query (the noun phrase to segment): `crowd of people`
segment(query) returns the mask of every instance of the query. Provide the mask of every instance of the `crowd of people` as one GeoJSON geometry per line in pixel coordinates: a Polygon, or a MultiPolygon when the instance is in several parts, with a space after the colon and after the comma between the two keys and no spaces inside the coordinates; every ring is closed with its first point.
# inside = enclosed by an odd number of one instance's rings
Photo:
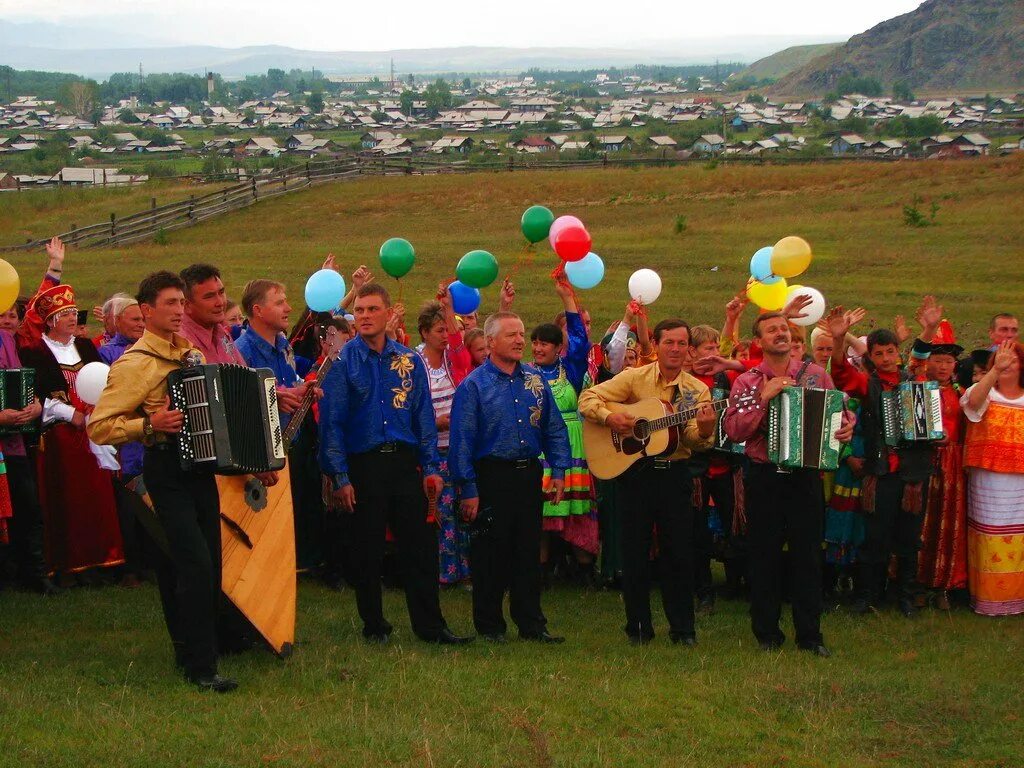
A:
{"type": "MultiPolygon", "coordinates": [[[[797,647],[828,657],[820,626],[821,612],[843,604],[860,616],[894,604],[907,618],[929,606],[946,610],[960,603],[983,615],[1024,614],[1024,351],[1013,314],[996,314],[989,327],[990,345],[965,355],[935,298],[923,297],[914,334],[903,319],[857,336],[867,312],[834,307],[812,330],[797,323],[807,302],[799,297],[781,311],[754,312],[750,336],[740,334],[748,299],[742,292],[727,303],[721,328],[670,317],[656,321],[634,300],[593,344],[590,317],[563,273],[553,273],[551,319],[528,329],[516,311],[516,288],[506,278],[493,314],[456,315],[444,282],[411,322],[365,265],[352,274],[352,288],[334,313],[293,312],[284,284],[267,278],[250,280],[236,303],[228,300],[218,268],[204,263],[148,275],[133,293],[117,293],[91,313],[103,328],[90,339],[88,320],[64,275],[65,249],[56,237],[47,247],[49,264],[38,290],[0,316],[0,368],[35,370],[35,398],[19,409],[1,410],[0,579],[49,595],[74,587],[156,580],[178,666],[200,688],[229,691],[236,682],[217,673],[217,655],[248,643],[220,595],[220,525],[217,487],[211,474],[181,469],[173,438],[184,421],[167,396],[166,375],[188,362],[233,363],[273,371],[282,426],[296,413],[304,420],[287,454],[299,571],[334,588],[352,587],[366,640],[386,644],[394,631],[383,610],[382,587],[404,588],[413,634],[427,642],[463,645],[474,638],[450,630],[441,610],[441,589],[471,590],[475,633],[485,641],[506,643],[505,595],[520,638],[558,644],[541,606],[543,591],[555,582],[622,591],[627,639],[642,645],[656,636],[649,591],[657,582],[672,643],[695,646],[699,615],[714,611],[716,598],[749,601],[753,634],[765,651],[783,647],[782,605],[791,602],[797,647]],[[787,387],[843,390],[847,403],[829,438],[842,445],[838,471],[782,467],[771,459],[768,442],[769,403],[787,387]],[[643,456],[618,478],[599,480],[588,469],[584,421],[605,426],[611,444],[637,435],[637,420],[622,406],[654,397],[687,414],[666,454],[643,456]],[[883,400],[905,381],[936,381],[941,399],[942,440],[895,442],[886,438],[883,400]],[[111,365],[107,386],[95,407],[81,399],[75,379],[84,365],[99,360],[111,365]],[[721,561],[725,582],[716,584],[714,561],[721,561]]],[[[268,487],[280,479],[268,471],[256,477],[268,487]]]]}

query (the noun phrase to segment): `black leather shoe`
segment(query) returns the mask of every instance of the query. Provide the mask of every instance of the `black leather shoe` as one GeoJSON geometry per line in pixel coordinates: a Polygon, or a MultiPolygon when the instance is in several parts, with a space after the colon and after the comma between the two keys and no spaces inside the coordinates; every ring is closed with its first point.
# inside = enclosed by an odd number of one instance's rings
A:
{"type": "Polygon", "coordinates": [[[683,645],[689,647],[695,647],[699,644],[697,640],[694,636],[682,635],[674,635],[670,637],[672,644],[677,645],[683,645]]]}
{"type": "Polygon", "coordinates": [[[25,583],[25,588],[45,596],[50,596],[59,594],[63,591],[47,577],[42,576],[30,580],[25,583]]]}
{"type": "Polygon", "coordinates": [[[211,691],[219,693],[226,693],[235,690],[238,686],[237,681],[231,678],[224,677],[218,674],[213,675],[191,676],[187,679],[203,691],[211,691]]]}
{"type": "Polygon", "coordinates": [[[900,598],[898,602],[899,609],[903,616],[907,618],[913,618],[918,613],[918,609],[915,606],[912,598],[900,598]]]}
{"type": "Polygon", "coordinates": [[[630,643],[637,646],[650,644],[653,639],[653,635],[629,635],[628,638],[630,643]]]}
{"type": "Polygon", "coordinates": [[[697,614],[708,616],[714,614],[715,604],[715,598],[712,596],[705,596],[700,599],[696,609],[697,614]]]}
{"type": "Polygon", "coordinates": [[[561,636],[555,636],[545,630],[541,632],[527,635],[520,634],[521,639],[547,644],[560,644],[564,642],[565,638],[561,636]]]}
{"type": "Polygon", "coordinates": [[[458,636],[453,633],[446,627],[434,638],[428,641],[436,644],[445,645],[463,645],[471,642],[476,638],[473,636],[458,636]]]}
{"type": "Polygon", "coordinates": [[[496,644],[505,644],[508,642],[506,634],[502,632],[497,633],[481,633],[480,636],[485,641],[496,644]]]}
{"type": "Polygon", "coordinates": [[[383,631],[378,633],[369,633],[364,635],[364,639],[368,644],[385,645],[389,643],[391,634],[383,631]]]}
{"type": "Polygon", "coordinates": [[[777,641],[759,641],[759,649],[766,652],[770,652],[777,651],[781,649],[783,644],[777,641]]]}
{"type": "Polygon", "coordinates": [[[854,614],[863,616],[872,614],[875,610],[870,601],[864,598],[858,598],[851,607],[850,611],[854,614]]]}
{"type": "Polygon", "coordinates": [[[827,647],[820,643],[812,645],[803,645],[799,646],[800,650],[807,652],[822,658],[830,658],[832,654],[827,647]]]}

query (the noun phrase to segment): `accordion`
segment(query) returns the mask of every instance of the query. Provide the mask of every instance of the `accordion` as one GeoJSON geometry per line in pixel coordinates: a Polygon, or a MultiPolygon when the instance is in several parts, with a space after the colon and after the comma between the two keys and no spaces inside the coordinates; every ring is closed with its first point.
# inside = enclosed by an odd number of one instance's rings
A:
{"type": "Polygon", "coordinates": [[[768,455],[771,462],[782,468],[813,468],[829,472],[838,469],[841,446],[834,434],[840,429],[845,405],[844,394],[839,390],[787,387],[769,403],[768,430],[768,455]]]}
{"type": "MultiPolygon", "coordinates": [[[[714,436],[714,443],[711,450],[737,455],[744,455],[745,451],[745,442],[738,443],[732,442],[724,431],[723,424],[725,413],[725,409],[718,413],[714,436]]],[[[730,394],[729,390],[717,387],[712,389],[712,400],[720,400],[727,399],[730,394]]]]}
{"type": "Polygon", "coordinates": [[[931,441],[944,439],[944,428],[942,420],[940,385],[934,381],[907,381],[901,383],[896,390],[882,393],[882,420],[886,445],[894,447],[904,442],[931,441]]]}
{"type": "Polygon", "coordinates": [[[253,369],[233,364],[189,366],[172,372],[167,379],[168,391],[173,407],[184,414],[183,427],[176,437],[182,469],[187,470],[206,468],[220,475],[249,474],[282,469],[285,465],[285,447],[278,413],[274,373],[268,368],[253,369]]]}
{"type": "MultiPolygon", "coordinates": [[[[14,369],[0,369],[0,410],[8,409],[20,410],[31,404],[35,399],[35,370],[31,368],[16,368],[14,369]]],[[[27,424],[19,426],[0,427],[0,435],[5,434],[26,433],[38,431],[38,421],[34,421],[27,424]]]]}

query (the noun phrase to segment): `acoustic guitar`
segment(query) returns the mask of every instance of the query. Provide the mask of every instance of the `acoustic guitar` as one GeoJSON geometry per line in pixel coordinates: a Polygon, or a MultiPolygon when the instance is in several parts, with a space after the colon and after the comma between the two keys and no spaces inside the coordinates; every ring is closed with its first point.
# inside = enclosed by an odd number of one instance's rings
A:
{"type": "MultiPolygon", "coordinates": [[[[620,475],[642,458],[670,456],[678,447],[684,425],[696,416],[699,406],[676,412],[671,404],[656,398],[646,398],[630,404],[607,403],[607,408],[613,413],[625,413],[636,418],[632,435],[620,435],[609,427],[584,419],[583,424],[584,449],[588,466],[592,475],[600,479],[611,479],[620,475]]],[[[716,413],[722,413],[733,401],[740,407],[746,402],[753,404],[753,396],[744,395],[735,399],[725,398],[708,403],[716,413]]]]}
{"type": "MultiPolygon", "coordinates": [[[[278,482],[268,489],[255,476],[217,476],[221,515],[222,555],[222,590],[279,657],[287,657],[292,651],[295,633],[297,591],[294,519],[288,465],[278,472],[278,482]]],[[[321,386],[336,356],[336,350],[329,350],[314,379],[283,433],[284,445],[290,446],[315,398],[315,390],[321,386]]]]}

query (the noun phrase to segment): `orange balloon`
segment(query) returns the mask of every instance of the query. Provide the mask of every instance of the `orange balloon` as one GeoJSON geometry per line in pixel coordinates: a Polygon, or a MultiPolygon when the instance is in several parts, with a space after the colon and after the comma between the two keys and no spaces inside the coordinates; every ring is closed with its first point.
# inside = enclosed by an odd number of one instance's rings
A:
{"type": "Polygon", "coordinates": [[[14,304],[20,292],[20,280],[17,272],[13,266],[7,261],[0,259],[0,313],[8,311],[14,304]]]}
{"type": "Polygon", "coordinates": [[[772,273],[785,278],[791,278],[801,274],[809,267],[812,259],[812,253],[810,245],[802,238],[795,236],[789,236],[782,239],[774,246],[770,262],[772,273]]]}

